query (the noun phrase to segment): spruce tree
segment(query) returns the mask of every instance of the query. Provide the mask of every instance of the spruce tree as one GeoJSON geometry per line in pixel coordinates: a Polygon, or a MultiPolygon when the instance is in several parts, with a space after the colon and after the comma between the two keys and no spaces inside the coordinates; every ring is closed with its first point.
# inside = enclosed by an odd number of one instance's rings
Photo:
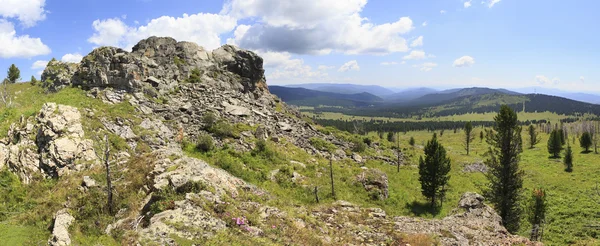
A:
{"type": "Polygon", "coordinates": [[[528,129],[529,139],[530,148],[533,149],[535,145],[541,141],[541,140],[537,132],[536,131],[535,127],[532,125],[530,125],[528,129]]]}
{"type": "Polygon", "coordinates": [[[482,142],[484,138],[484,136],[483,129],[480,133],[480,137],[479,135],[480,139],[480,142],[482,142]]]}
{"type": "Polygon", "coordinates": [[[562,128],[557,130],[561,145],[565,145],[566,142],[564,132],[562,128]]]}
{"type": "Polygon", "coordinates": [[[547,147],[549,154],[551,154],[553,158],[559,158],[560,156],[560,152],[562,151],[562,147],[560,134],[558,130],[554,129],[550,134],[548,141],[547,147]]]}
{"type": "Polygon", "coordinates": [[[414,146],[415,145],[415,141],[414,137],[411,136],[410,140],[409,138],[409,144],[410,146],[414,146]]]}
{"type": "Polygon", "coordinates": [[[30,81],[31,85],[37,85],[38,84],[38,80],[33,76],[32,75],[30,81]]]}
{"type": "Polygon", "coordinates": [[[435,132],[431,140],[427,142],[424,149],[425,159],[422,155],[419,160],[419,180],[421,184],[421,193],[430,200],[432,206],[436,206],[436,199],[443,198],[445,194],[445,190],[444,188],[450,177],[448,174],[451,168],[450,159],[446,157],[446,151],[442,145],[438,141],[435,132]]]}
{"type": "Polygon", "coordinates": [[[494,130],[489,132],[489,136],[487,140],[490,145],[485,162],[489,169],[486,175],[490,182],[489,187],[485,193],[489,200],[494,206],[498,213],[501,217],[504,225],[509,232],[513,233],[517,232],[520,226],[520,220],[522,212],[520,204],[520,196],[523,183],[523,172],[519,167],[520,154],[522,151],[521,129],[518,124],[517,115],[510,107],[503,105],[500,109],[498,115],[494,117],[495,123],[494,130]]]}
{"type": "Polygon", "coordinates": [[[19,81],[21,78],[20,74],[20,70],[14,65],[16,64],[12,64],[9,68],[7,72],[7,78],[9,82],[9,83],[13,83],[13,84],[19,81]]]}
{"type": "Polygon", "coordinates": [[[394,142],[394,133],[392,132],[388,132],[387,137],[387,141],[390,142],[394,142]]]}
{"type": "Polygon", "coordinates": [[[589,153],[589,149],[592,145],[592,137],[590,133],[588,132],[584,132],[581,136],[579,142],[580,140],[580,146],[585,149],[585,153],[589,153]]]}
{"type": "Polygon", "coordinates": [[[566,150],[564,159],[565,171],[568,172],[572,172],[573,164],[573,155],[572,150],[570,145],[568,145],[566,150]]]}
{"type": "Polygon", "coordinates": [[[474,138],[472,130],[473,130],[472,124],[471,122],[467,122],[464,127],[465,135],[465,149],[468,156],[469,154],[470,144],[474,138]]]}

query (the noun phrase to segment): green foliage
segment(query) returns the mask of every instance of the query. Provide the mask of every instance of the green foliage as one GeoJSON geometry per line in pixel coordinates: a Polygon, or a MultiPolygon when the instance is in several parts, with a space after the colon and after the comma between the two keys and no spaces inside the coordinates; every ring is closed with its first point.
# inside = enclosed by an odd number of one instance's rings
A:
{"type": "Polygon", "coordinates": [[[571,146],[567,146],[567,148],[565,154],[563,164],[564,162],[565,167],[565,171],[570,172],[572,172],[573,164],[573,155],[572,151],[571,146]]]}
{"type": "Polygon", "coordinates": [[[202,134],[198,136],[198,139],[196,145],[196,149],[203,152],[208,152],[214,149],[214,141],[212,137],[210,135],[206,134],[202,134]]]}
{"type": "Polygon", "coordinates": [[[566,144],[565,133],[562,128],[560,128],[557,130],[561,145],[565,145],[566,144]]]}
{"type": "Polygon", "coordinates": [[[20,72],[19,68],[13,64],[9,67],[9,68],[7,72],[7,78],[9,82],[13,84],[17,82],[21,79],[20,72]]]}
{"type": "Polygon", "coordinates": [[[414,147],[415,145],[415,141],[414,137],[411,136],[409,140],[409,145],[414,147]]]}
{"type": "Polygon", "coordinates": [[[6,168],[0,171],[0,221],[6,220],[11,214],[21,212],[31,207],[31,204],[27,204],[26,200],[27,194],[27,187],[23,186],[17,176],[13,174],[6,168]]]}
{"type": "Polygon", "coordinates": [[[489,169],[487,176],[490,183],[489,188],[486,192],[487,197],[503,220],[503,224],[510,232],[514,233],[519,230],[522,210],[520,204],[520,196],[523,183],[523,178],[524,172],[519,168],[520,155],[522,151],[522,146],[521,129],[518,125],[517,115],[512,109],[507,106],[502,106],[498,114],[495,118],[496,124],[490,134],[488,141],[490,145],[485,162],[489,169]]]}
{"type": "Polygon", "coordinates": [[[547,206],[546,199],[546,194],[544,190],[540,188],[533,190],[529,203],[528,208],[528,222],[532,225],[531,236],[530,235],[531,240],[539,241],[542,233],[542,227],[545,222],[547,206]]]}
{"type": "Polygon", "coordinates": [[[202,72],[197,68],[196,68],[192,70],[190,75],[186,81],[184,82],[191,83],[199,83],[201,82],[202,72]]]}
{"type": "Polygon", "coordinates": [[[580,140],[580,146],[585,149],[585,152],[588,153],[589,151],[589,149],[592,145],[593,144],[592,139],[592,134],[588,132],[584,132],[581,136],[579,142],[580,140]]]}
{"type": "Polygon", "coordinates": [[[367,148],[368,147],[366,143],[365,142],[360,140],[361,139],[354,139],[352,142],[353,145],[352,150],[355,152],[364,152],[367,148]]]}
{"type": "Polygon", "coordinates": [[[372,139],[368,137],[364,137],[366,138],[363,138],[363,144],[364,142],[367,146],[371,146],[372,142],[372,139]]]}
{"type": "Polygon", "coordinates": [[[235,127],[228,122],[224,120],[219,120],[214,126],[209,129],[209,133],[210,132],[214,134],[218,137],[223,139],[224,138],[239,138],[240,136],[239,132],[235,128],[235,127]]]}
{"type": "Polygon", "coordinates": [[[541,140],[534,126],[532,125],[531,124],[528,128],[529,141],[530,149],[532,149],[534,148],[536,144],[538,144],[541,140]]]}
{"type": "Polygon", "coordinates": [[[553,158],[560,158],[560,153],[563,149],[561,141],[561,135],[559,131],[555,129],[550,133],[550,136],[548,140],[547,147],[548,153],[552,155],[553,158]]]}
{"type": "Polygon", "coordinates": [[[186,61],[182,59],[178,56],[175,56],[174,58],[174,62],[177,66],[181,66],[186,65],[186,61]]]}
{"type": "Polygon", "coordinates": [[[482,142],[484,138],[484,131],[482,131],[484,130],[480,131],[480,135],[479,136],[480,138],[480,142],[482,142]]]}
{"type": "Polygon", "coordinates": [[[394,142],[394,133],[392,132],[388,132],[387,135],[387,141],[390,142],[394,142]]]}
{"type": "Polygon", "coordinates": [[[469,155],[470,145],[474,137],[472,130],[473,132],[473,127],[471,122],[467,122],[464,127],[465,135],[465,148],[467,155],[469,155]]]}
{"type": "Polygon", "coordinates": [[[169,186],[155,193],[152,200],[154,201],[150,206],[149,211],[154,215],[159,213],[163,211],[170,210],[175,208],[175,201],[185,200],[185,194],[190,193],[197,193],[203,190],[207,190],[208,186],[201,182],[194,182],[190,181],[176,189],[171,186],[169,186]]]}
{"type": "Polygon", "coordinates": [[[323,151],[333,152],[335,149],[335,145],[334,145],[326,140],[317,137],[313,137],[309,139],[310,144],[317,149],[323,151]]]}
{"type": "Polygon", "coordinates": [[[207,112],[202,116],[201,121],[204,125],[204,129],[208,130],[209,129],[210,129],[217,123],[218,119],[213,112],[207,112]]]}
{"type": "Polygon", "coordinates": [[[445,187],[450,178],[449,173],[451,169],[450,159],[446,157],[446,150],[438,141],[435,132],[431,140],[427,142],[424,149],[425,159],[422,155],[419,160],[419,180],[421,184],[421,193],[430,200],[432,206],[436,206],[436,198],[443,199],[445,195],[446,191],[445,187]]]}
{"type": "Polygon", "coordinates": [[[32,74],[30,81],[31,85],[35,85],[34,86],[38,84],[39,82],[32,74]]]}

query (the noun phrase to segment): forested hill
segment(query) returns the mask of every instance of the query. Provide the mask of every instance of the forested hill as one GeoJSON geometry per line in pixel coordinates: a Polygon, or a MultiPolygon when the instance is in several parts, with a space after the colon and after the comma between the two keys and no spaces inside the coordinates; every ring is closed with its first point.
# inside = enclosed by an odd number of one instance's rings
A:
{"type": "Polygon", "coordinates": [[[268,86],[271,93],[276,95],[289,104],[300,106],[311,106],[316,107],[322,105],[337,107],[360,107],[369,106],[375,104],[382,103],[383,99],[372,94],[366,92],[354,94],[347,94],[326,92],[301,88],[295,88],[279,86],[268,86]]]}
{"type": "Polygon", "coordinates": [[[411,106],[387,106],[376,108],[366,108],[358,110],[346,109],[320,108],[319,111],[330,111],[341,112],[352,115],[371,116],[400,117],[407,117],[420,116],[425,117],[446,116],[459,114],[495,112],[500,105],[507,105],[517,111],[534,112],[545,112],[545,111],[568,115],[573,115],[579,113],[591,113],[596,115],[600,115],[600,105],[586,103],[560,97],[540,94],[517,95],[497,94],[486,94],[460,97],[439,103],[426,106],[415,105],[411,106]]]}

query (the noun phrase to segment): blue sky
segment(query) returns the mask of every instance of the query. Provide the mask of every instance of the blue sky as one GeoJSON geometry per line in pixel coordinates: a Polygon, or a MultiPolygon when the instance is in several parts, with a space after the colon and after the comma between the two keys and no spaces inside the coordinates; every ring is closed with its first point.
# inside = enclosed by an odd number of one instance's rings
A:
{"type": "Polygon", "coordinates": [[[172,36],[179,40],[194,41],[210,50],[226,43],[234,44],[255,51],[264,57],[268,84],[285,84],[319,82],[373,84],[394,87],[419,87],[424,86],[442,88],[473,86],[516,88],[536,86],[574,91],[600,92],[600,34],[598,30],[600,1],[584,0],[572,1],[524,0],[424,0],[418,1],[384,0],[233,0],[223,1],[201,0],[0,0],[0,68],[7,68],[13,63],[20,67],[25,81],[33,74],[38,78],[46,62],[53,57],[67,61],[77,62],[94,48],[106,45],[117,46],[128,49],[138,41],[151,35],[172,36]]]}

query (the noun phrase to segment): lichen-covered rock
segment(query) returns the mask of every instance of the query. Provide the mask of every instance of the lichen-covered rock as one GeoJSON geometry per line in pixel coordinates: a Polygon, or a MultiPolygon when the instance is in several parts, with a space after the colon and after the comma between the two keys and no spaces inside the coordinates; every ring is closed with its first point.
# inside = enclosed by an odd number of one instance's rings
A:
{"type": "Polygon", "coordinates": [[[54,217],[54,226],[52,231],[52,235],[48,243],[49,245],[54,246],[64,246],[71,245],[71,240],[69,234],[68,229],[73,222],[74,222],[75,218],[68,213],[67,209],[62,209],[57,212],[54,217]]]}
{"type": "Polygon", "coordinates": [[[71,85],[71,81],[76,71],[79,67],[79,64],[75,63],[71,63],[59,61],[53,59],[48,63],[41,76],[42,86],[50,91],[57,91],[69,85],[71,85]]]}
{"type": "Polygon", "coordinates": [[[360,182],[373,199],[383,200],[387,199],[389,195],[388,190],[388,181],[387,174],[383,171],[376,169],[372,168],[364,171],[357,177],[358,182],[360,182]]]}

